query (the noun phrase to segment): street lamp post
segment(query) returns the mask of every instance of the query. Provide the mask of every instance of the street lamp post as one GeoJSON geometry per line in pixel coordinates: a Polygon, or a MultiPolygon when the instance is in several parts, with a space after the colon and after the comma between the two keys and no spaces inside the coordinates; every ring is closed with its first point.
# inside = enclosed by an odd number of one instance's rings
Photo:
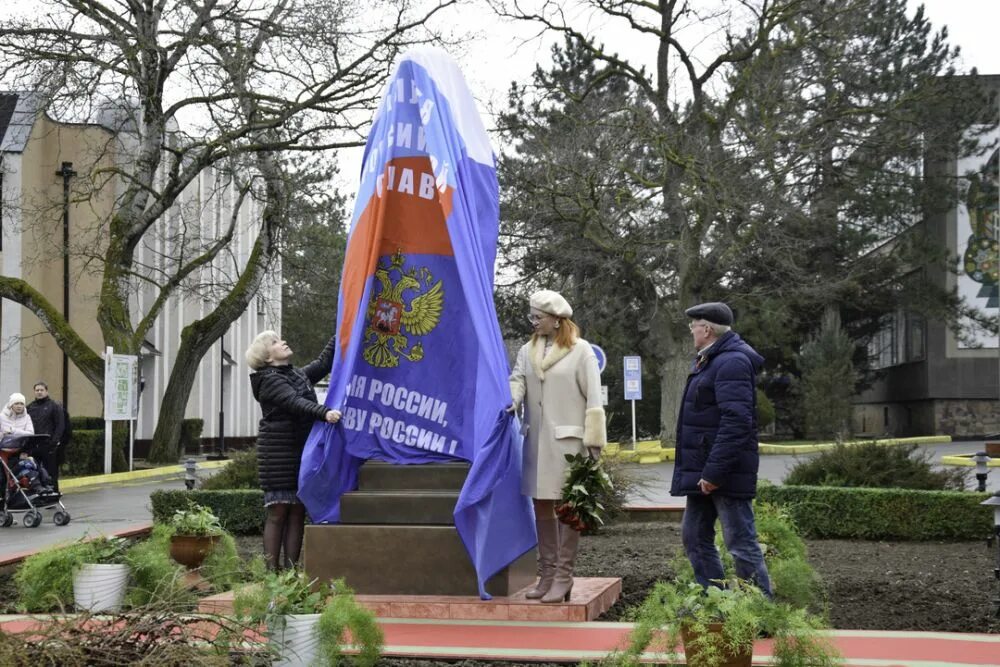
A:
{"type": "MultiPolygon", "coordinates": [[[[54,173],[63,179],[63,199],[62,203],[63,213],[62,227],[63,235],[62,243],[63,265],[63,315],[68,325],[70,319],[69,270],[69,211],[70,179],[78,174],[72,168],[73,162],[63,161],[59,170],[54,173]]],[[[68,356],[63,350],[62,361],[62,402],[65,409],[69,410],[68,395],[68,356]]]]}
{"type": "Polygon", "coordinates": [[[988,464],[992,459],[989,455],[981,451],[972,456],[972,460],[975,464],[975,477],[977,481],[977,492],[986,492],[986,481],[989,473],[988,464]]]}

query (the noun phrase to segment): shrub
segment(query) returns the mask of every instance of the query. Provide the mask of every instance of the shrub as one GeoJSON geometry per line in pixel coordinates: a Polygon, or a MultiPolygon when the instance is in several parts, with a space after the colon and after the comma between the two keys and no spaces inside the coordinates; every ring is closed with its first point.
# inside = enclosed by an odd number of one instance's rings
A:
{"type": "Polygon", "coordinates": [[[238,451],[232,455],[229,463],[203,482],[201,488],[205,490],[238,489],[259,489],[259,482],[256,449],[238,451]]]}
{"type": "Polygon", "coordinates": [[[126,602],[129,607],[143,606],[155,602],[166,602],[175,607],[191,605],[195,600],[194,596],[187,588],[184,581],[185,569],[169,557],[169,542],[173,532],[169,526],[156,525],[149,539],[138,542],[127,552],[126,559],[132,573],[133,583],[128,592],[126,602]]]}
{"type": "Polygon", "coordinates": [[[848,445],[839,444],[815,457],[797,464],[783,481],[787,485],[890,488],[934,490],[961,490],[965,488],[968,472],[962,469],[934,470],[931,465],[928,453],[923,450],[917,455],[918,444],[888,446],[871,443],[848,445]]]}
{"type": "Polygon", "coordinates": [[[102,417],[96,416],[71,416],[70,421],[72,425],[74,432],[78,430],[103,430],[105,425],[105,421],[102,417]]]}
{"type": "Polygon", "coordinates": [[[780,486],[761,484],[758,489],[758,501],[772,503],[786,510],[802,534],[809,537],[881,540],[975,540],[987,538],[993,530],[991,513],[978,505],[989,496],[982,493],[893,489],[847,488],[808,486],[780,486]]]}
{"type": "Polygon", "coordinates": [[[776,411],[773,403],[759,387],[756,391],[756,408],[757,426],[759,430],[764,430],[774,422],[776,417],[776,411]]]}
{"type": "MultiPolygon", "coordinates": [[[[104,454],[105,438],[103,429],[78,429],[74,426],[73,439],[68,443],[65,459],[64,469],[67,475],[78,476],[100,474],[104,472],[104,454]]],[[[112,470],[119,471],[128,469],[125,454],[127,447],[127,428],[123,437],[117,430],[113,432],[112,455],[112,470]]]]}
{"type": "Polygon", "coordinates": [[[235,534],[260,534],[263,529],[265,513],[263,505],[263,491],[259,489],[240,489],[236,490],[207,491],[203,490],[188,491],[180,490],[174,491],[158,490],[151,493],[150,498],[154,522],[168,523],[176,511],[186,509],[191,501],[209,508],[217,516],[224,529],[235,534]]]}
{"type": "Polygon", "coordinates": [[[200,452],[201,446],[201,436],[204,426],[204,420],[199,418],[192,418],[182,420],[179,448],[180,446],[180,452],[200,452]]]}
{"type": "Polygon", "coordinates": [[[830,310],[824,316],[819,332],[803,346],[799,355],[799,364],[802,370],[802,405],[805,416],[806,430],[810,437],[843,436],[848,433],[850,419],[853,409],[852,401],[857,375],[853,365],[855,343],[841,326],[839,314],[830,310]]]}

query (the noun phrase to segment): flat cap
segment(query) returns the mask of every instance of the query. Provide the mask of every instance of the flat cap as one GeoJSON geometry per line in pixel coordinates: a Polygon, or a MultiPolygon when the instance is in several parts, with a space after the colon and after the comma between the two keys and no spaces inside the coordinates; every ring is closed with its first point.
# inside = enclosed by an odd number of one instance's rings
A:
{"type": "Polygon", "coordinates": [[[551,290],[541,290],[531,295],[529,301],[530,307],[561,318],[568,318],[572,317],[573,311],[570,305],[563,296],[556,292],[551,290]]]}
{"type": "Polygon", "coordinates": [[[721,302],[708,302],[688,308],[685,313],[689,318],[704,320],[716,324],[730,326],[734,322],[733,314],[729,306],[721,302]]]}

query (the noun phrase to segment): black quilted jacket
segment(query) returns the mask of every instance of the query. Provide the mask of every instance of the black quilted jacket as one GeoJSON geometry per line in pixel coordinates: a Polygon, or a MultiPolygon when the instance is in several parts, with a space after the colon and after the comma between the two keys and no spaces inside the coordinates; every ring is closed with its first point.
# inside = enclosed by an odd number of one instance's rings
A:
{"type": "Polygon", "coordinates": [[[260,484],[265,491],[298,490],[298,476],[303,447],[314,422],[325,418],[327,408],[318,403],[313,384],[328,375],[332,360],[334,340],[333,338],[317,359],[301,368],[290,366],[267,366],[249,375],[254,396],[261,406],[263,416],[259,423],[258,446],[258,463],[260,484]]]}

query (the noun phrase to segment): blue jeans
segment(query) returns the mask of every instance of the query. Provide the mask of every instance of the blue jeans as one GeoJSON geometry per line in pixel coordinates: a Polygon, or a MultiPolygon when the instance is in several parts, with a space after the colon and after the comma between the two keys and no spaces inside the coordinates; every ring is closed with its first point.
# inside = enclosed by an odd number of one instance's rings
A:
{"type": "Polygon", "coordinates": [[[747,580],[759,587],[768,597],[772,597],[771,582],[757,538],[751,499],[734,498],[713,493],[708,495],[688,495],[682,526],[682,539],[686,554],[693,567],[696,580],[704,587],[719,584],[725,577],[722,561],[715,545],[715,523],[717,518],[721,522],[723,538],[726,547],[733,557],[737,577],[747,580]]]}

